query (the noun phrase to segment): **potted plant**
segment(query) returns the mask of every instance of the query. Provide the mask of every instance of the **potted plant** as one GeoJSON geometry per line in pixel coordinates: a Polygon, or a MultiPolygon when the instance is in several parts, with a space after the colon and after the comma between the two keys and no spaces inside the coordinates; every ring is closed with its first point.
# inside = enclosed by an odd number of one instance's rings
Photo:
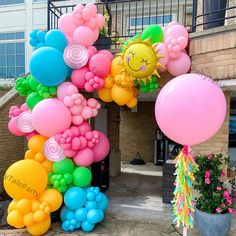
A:
{"type": "Polygon", "coordinates": [[[203,26],[204,30],[221,26],[224,26],[225,17],[225,13],[226,9],[227,0],[203,0],[203,13],[204,17],[203,18],[204,24],[203,26]],[[215,13],[212,13],[213,12],[215,13]]]}
{"type": "Polygon", "coordinates": [[[198,193],[195,204],[196,209],[195,214],[195,222],[198,229],[202,236],[225,236],[230,228],[231,218],[231,213],[235,213],[233,206],[233,202],[234,200],[229,192],[224,185],[222,178],[225,174],[222,170],[222,166],[229,163],[229,158],[221,154],[210,154],[206,155],[197,156],[196,162],[199,166],[198,170],[195,171],[195,177],[194,188],[198,193]]]}

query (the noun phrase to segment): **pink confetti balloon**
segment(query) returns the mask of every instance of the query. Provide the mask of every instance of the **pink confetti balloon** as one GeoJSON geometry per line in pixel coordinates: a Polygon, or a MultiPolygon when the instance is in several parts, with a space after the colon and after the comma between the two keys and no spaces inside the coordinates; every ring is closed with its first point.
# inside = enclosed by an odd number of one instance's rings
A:
{"type": "Polygon", "coordinates": [[[60,146],[55,140],[53,137],[49,139],[44,143],[43,151],[46,158],[51,161],[56,162],[63,160],[65,157],[64,151],[60,146]]]}
{"type": "Polygon", "coordinates": [[[25,133],[30,133],[35,130],[32,124],[32,113],[29,111],[25,111],[21,113],[17,118],[17,125],[18,129],[25,133]]]}
{"type": "Polygon", "coordinates": [[[68,45],[64,51],[64,59],[67,65],[70,67],[74,69],[78,69],[81,68],[87,64],[89,56],[86,48],[82,45],[76,44],[71,44],[73,45],[68,45]]]}
{"type": "Polygon", "coordinates": [[[164,86],[157,97],[155,108],[155,114],[158,125],[165,135],[174,141],[183,145],[195,145],[204,142],[213,136],[220,128],[224,121],[226,113],[226,102],[225,97],[220,87],[213,81],[209,78],[205,76],[192,73],[179,76],[173,79],[164,86]]]}

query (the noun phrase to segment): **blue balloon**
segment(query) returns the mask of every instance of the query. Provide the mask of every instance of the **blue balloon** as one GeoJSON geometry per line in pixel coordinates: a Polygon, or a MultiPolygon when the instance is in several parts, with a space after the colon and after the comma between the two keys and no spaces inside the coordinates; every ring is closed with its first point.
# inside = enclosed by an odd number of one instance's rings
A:
{"type": "Polygon", "coordinates": [[[99,211],[100,217],[99,219],[101,220],[99,222],[103,221],[105,216],[104,212],[102,210],[98,209],[97,210],[99,211]]]}
{"type": "Polygon", "coordinates": [[[37,42],[36,38],[31,38],[29,42],[31,46],[36,47],[38,42],[37,42]]]}
{"type": "Polygon", "coordinates": [[[87,215],[87,209],[83,208],[80,208],[76,210],[74,214],[75,215],[75,219],[78,221],[84,221],[86,219],[87,215]]]}
{"type": "Polygon", "coordinates": [[[73,210],[77,210],[77,209],[82,207],[85,204],[86,200],[86,193],[82,188],[78,187],[72,187],[65,193],[64,198],[65,205],[69,208],[73,210]]]}
{"type": "Polygon", "coordinates": [[[102,218],[101,220],[101,214],[98,209],[92,209],[88,211],[87,216],[87,221],[92,224],[95,224],[101,222],[102,218]]]}
{"type": "Polygon", "coordinates": [[[99,193],[96,197],[95,201],[98,202],[100,202],[101,201],[103,197],[102,193],[99,193]]]}
{"type": "Polygon", "coordinates": [[[32,32],[31,30],[30,37],[32,38],[36,38],[36,35],[39,30],[33,30],[32,32]]]}
{"type": "Polygon", "coordinates": [[[45,38],[46,34],[44,31],[38,31],[36,34],[36,39],[40,42],[45,42],[45,38]]]}
{"type": "Polygon", "coordinates": [[[97,208],[102,210],[105,211],[107,209],[108,205],[108,199],[105,194],[100,193],[102,194],[102,200],[101,201],[97,203],[97,208]]]}
{"type": "Polygon", "coordinates": [[[95,193],[91,191],[87,193],[87,198],[89,201],[93,201],[95,198],[95,193]]]}
{"type": "Polygon", "coordinates": [[[44,85],[49,86],[54,86],[58,85],[64,81],[65,81],[68,75],[68,67],[65,63],[63,58],[63,54],[58,50],[50,47],[43,47],[34,51],[31,56],[29,64],[30,71],[33,77],[39,82],[44,85]]]}
{"type": "Polygon", "coordinates": [[[97,207],[97,203],[94,201],[87,201],[85,205],[85,208],[89,210],[92,209],[96,209],[97,207]]]}
{"type": "Polygon", "coordinates": [[[62,230],[65,231],[69,231],[70,224],[69,221],[66,221],[62,223],[62,230]]]}
{"type": "Polygon", "coordinates": [[[86,220],[82,222],[82,228],[85,232],[89,232],[93,230],[95,226],[95,225],[90,223],[86,220]]]}
{"type": "Polygon", "coordinates": [[[53,30],[48,31],[45,38],[45,42],[47,46],[52,47],[59,50],[59,51],[63,52],[66,47],[68,44],[67,40],[65,36],[61,31],[57,29],[53,29],[53,30]]]}
{"type": "Polygon", "coordinates": [[[64,221],[74,219],[74,212],[70,210],[70,209],[65,206],[61,209],[60,216],[61,220],[64,221]]]}
{"type": "Polygon", "coordinates": [[[45,47],[46,46],[44,42],[39,42],[38,44],[37,42],[36,49],[43,47],[45,47]]]}

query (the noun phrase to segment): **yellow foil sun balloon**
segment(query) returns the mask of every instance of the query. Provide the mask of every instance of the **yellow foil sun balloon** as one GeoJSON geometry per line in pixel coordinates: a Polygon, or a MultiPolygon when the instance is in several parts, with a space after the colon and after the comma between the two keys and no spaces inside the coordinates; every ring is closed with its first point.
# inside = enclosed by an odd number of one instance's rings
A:
{"type": "Polygon", "coordinates": [[[150,39],[143,40],[139,37],[138,39],[134,39],[134,41],[130,41],[128,45],[124,47],[124,53],[120,54],[123,58],[123,62],[124,68],[128,74],[130,74],[133,78],[138,79],[143,79],[141,80],[149,79],[151,80],[152,75],[156,75],[156,76],[160,77],[157,68],[162,66],[158,61],[162,56],[158,54],[158,50],[155,49],[155,43],[153,46],[150,42],[150,39]]]}

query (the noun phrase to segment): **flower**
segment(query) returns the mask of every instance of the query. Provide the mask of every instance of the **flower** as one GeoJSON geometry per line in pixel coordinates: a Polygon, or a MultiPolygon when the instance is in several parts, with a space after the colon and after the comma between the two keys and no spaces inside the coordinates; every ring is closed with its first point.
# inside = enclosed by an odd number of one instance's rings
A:
{"type": "Polygon", "coordinates": [[[236,211],[232,208],[228,208],[228,211],[233,214],[236,213],[236,211]]]}
{"type": "Polygon", "coordinates": [[[228,191],[226,189],[223,194],[224,197],[226,198],[230,196],[228,191]]]}
{"type": "Polygon", "coordinates": [[[224,177],[225,175],[226,174],[222,171],[220,174],[220,177],[224,177]]]}
{"type": "Polygon", "coordinates": [[[208,154],[207,157],[210,161],[211,160],[213,156],[213,154],[208,154]]]}
{"type": "Polygon", "coordinates": [[[216,189],[219,191],[222,190],[222,189],[219,185],[216,189]]]}
{"type": "Polygon", "coordinates": [[[222,208],[225,208],[226,206],[224,203],[220,205],[222,208]]]}
{"type": "Polygon", "coordinates": [[[210,178],[205,178],[205,183],[208,185],[211,183],[210,178]]]}
{"type": "Polygon", "coordinates": [[[209,178],[211,173],[208,169],[206,172],[205,170],[205,178],[209,178]]]}
{"type": "Polygon", "coordinates": [[[221,213],[222,211],[223,210],[219,207],[217,207],[216,210],[217,213],[221,213]]]}
{"type": "Polygon", "coordinates": [[[231,196],[227,196],[229,197],[226,197],[226,200],[229,205],[233,204],[232,203],[232,199],[233,200],[231,196]]]}

